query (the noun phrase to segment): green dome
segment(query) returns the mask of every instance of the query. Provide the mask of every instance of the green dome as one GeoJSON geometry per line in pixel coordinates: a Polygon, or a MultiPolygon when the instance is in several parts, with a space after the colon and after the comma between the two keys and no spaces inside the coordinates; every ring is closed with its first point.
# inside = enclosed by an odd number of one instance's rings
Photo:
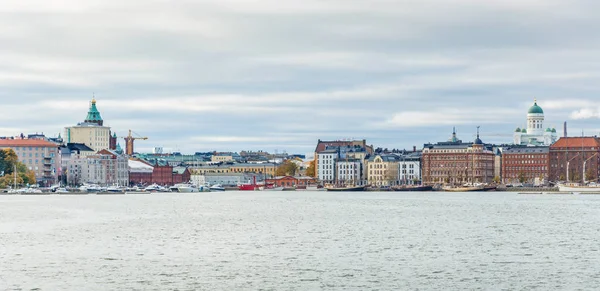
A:
{"type": "Polygon", "coordinates": [[[85,120],[86,123],[95,123],[101,126],[103,125],[103,120],[96,106],[96,101],[93,97],[88,114],[85,120]]]}
{"type": "Polygon", "coordinates": [[[527,133],[527,131],[524,127],[521,131],[523,133],[527,133]]]}
{"type": "Polygon", "coordinates": [[[529,108],[528,113],[529,114],[544,114],[543,109],[537,105],[537,101],[536,103],[535,101],[533,106],[529,108]]]}
{"type": "Polygon", "coordinates": [[[549,127],[548,129],[547,127],[546,132],[552,132],[552,131],[549,127]]]}
{"type": "Polygon", "coordinates": [[[519,127],[514,131],[517,132],[521,132],[521,129],[519,127]]]}
{"type": "Polygon", "coordinates": [[[552,132],[555,133],[557,132],[555,128],[552,128],[552,132]]]}

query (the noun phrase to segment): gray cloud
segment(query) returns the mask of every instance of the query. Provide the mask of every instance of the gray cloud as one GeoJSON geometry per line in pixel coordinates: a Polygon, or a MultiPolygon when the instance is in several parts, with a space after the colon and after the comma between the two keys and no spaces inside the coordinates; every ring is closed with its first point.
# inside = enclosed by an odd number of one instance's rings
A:
{"type": "Polygon", "coordinates": [[[151,139],[137,143],[141,151],[157,146],[186,151],[219,149],[226,150],[259,149],[310,152],[316,139],[363,138],[383,147],[407,147],[446,139],[453,125],[457,125],[464,140],[472,139],[476,125],[482,125],[483,137],[492,142],[510,142],[513,129],[524,124],[526,111],[535,96],[545,110],[548,125],[558,127],[567,119],[575,131],[597,132],[599,66],[597,28],[600,22],[594,14],[600,6],[597,1],[517,0],[479,1],[475,0],[365,1],[352,0],[260,1],[224,0],[214,1],[74,1],[9,1],[0,6],[0,125],[0,135],[15,135],[21,132],[43,132],[54,135],[84,118],[92,92],[96,93],[99,108],[107,124],[121,135],[131,129],[151,139]]]}

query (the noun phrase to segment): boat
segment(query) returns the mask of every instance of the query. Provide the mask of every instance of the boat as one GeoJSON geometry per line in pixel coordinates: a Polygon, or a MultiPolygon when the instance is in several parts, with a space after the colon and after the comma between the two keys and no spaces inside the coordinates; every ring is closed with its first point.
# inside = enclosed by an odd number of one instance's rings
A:
{"type": "Polygon", "coordinates": [[[153,184],[149,186],[144,189],[144,191],[151,192],[158,192],[160,188],[161,187],[156,184],[153,184]]]}
{"type": "Polygon", "coordinates": [[[172,192],[174,187],[176,190],[176,192],[183,193],[192,193],[199,192],[198,188],[195,185],[187,183],[183,183],[179,184],[174,185],[176,186],[171,187],[172,192]]]}
{"type": "Polygon", "coordinates": [[[333,186],[326,187],[324,188],[328,191],[347,192],[364,191],[366,191],[366,190],[368,186],[367,185],[363,186],[355,186],[349,185],[347,186],[339,186],[341,187],[333,186]]]}
{"type": "Polygon", "coordinates": [[[283,187],[282,191],[296,191],[296,187],[283,187]]]}
{"type": "Polygon", "coordinates": [[[433,191],[433,186],[417,185],[404,185],[400,186],[396,186],[390,188],[394,191],[433,191]]]}
{"type": "Polygon", "coordinates": [[[225,191],[225,188],[220,184],[216,184],[214,185],[213,185],[209,187],[210,191],[225,191]]]}
{"type": "Polygon", "coordinates": [[[242,184],[238,185],[238,189],[241,191],[255,191],[259,189],[259,187],[256,182],[256,177],[253,177],[253,183],[249,184],[251,183],[242,184]]]}
{"type": "Polygon", "coordinates": [[[121,188],[117,186],[111,186],[104,189],[97,193],[99,194],[125,194],[125,189],[121,188]]]}
{"type": "Polygon", "coordinates": [[[575,183],[571,183],[567,184],[558,184],[559,192],[600,192],[600,185],[599,185],[595,183],[591,183],[587,185],[582,185],[575,183]]]}
{"type": "Polygon", "coordinates": [[[496,186],[470,186],[468,187],[453,187],[443,188],[443,191],[450,192],[479,192],[492,191],[496,190],[496,186]]]}
{"type": "Polygon", "coordinates": [[[84,185],[79,188],[79,189],[81,192],[94,193],[101,192],[103,189],[97,185],[91,184],[84,184],[84,185]]]}
{"type": "Polygon", "coordinates": [[[54,193],[59,194],[68,194],[70,193],[67,189],[63,187],[59,187],[54,190],[54,193]]]}
{"type": "Polygon", "coordinates": [[[264,191],[283,191],[284,189],[284,187],[270,187],[262,189],[264,191]]]}

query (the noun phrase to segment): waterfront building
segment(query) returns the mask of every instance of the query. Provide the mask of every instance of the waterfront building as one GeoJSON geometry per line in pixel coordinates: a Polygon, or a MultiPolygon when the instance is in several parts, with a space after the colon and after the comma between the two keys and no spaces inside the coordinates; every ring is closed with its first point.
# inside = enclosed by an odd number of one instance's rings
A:
{"type": "Polygon", "coordinates": [[[327,149],[319,152],[316,156],[316,165],[317,176],[318,180],[324,183],[333,183],[336,179],[336,162],[339,157],[339,149],[327,149]]]}
{"type": "MultiPolygon", "coordinates": [[[[319,139],[315,150],[314,157],[316,173],[317,178],[322,182],[332,183],[335,179],[335,161],[330,164],[324,165],[320,165],[319,154],[325,151],[338,150],[338,158],[345,159],[346,157],[346,152],[348,152],[348,157],[361,160],[364,164],[367,155],[374,154],[373,146],[367,145],[366,140],[346,140],[324,141],[319,139]],[[320,171],[326,171],[326,174],[320,171]]],[[[328,157],[329,153],[322,157],[328,157]]],[[[332,162],[328,158],[326,162],[332,162]]],[[[362,175],[366,177],[366,171],[362,175]]]]}
{"type": "Polygon", "coordinates": [[[269,177],[274,177],[277,169],[277,165],[272,163],[239,163],[230,165],[230,172],[235,173],[244,173],[264,175],[268,178],[269,177]]]}
{"type": "Polygon", "coordinates": [[[104,122],[97,108],[95,99],[92,99],[87,116],[83,122],[79,123],[75,126],[67,127],[65,129],[65,139],[66,143],[82,143],[93,149],[92,153],[85,152],[81,155],[89,155],[106,149],[107,150],[111,149],[111,141],[113,141],[113,137],[111,133],[110,127],[104,126],[104,122]]]}
{"type": "Polygon", "coordinates": [[[174,167],[173,170],[173,180],[172,184],[187,183],[191,182],[191,173],[187,167],[174,167]]]}
{"type": "Polygon", "coordinates": [[[398,156],[394,154],[375,154],[368,159],[367,163],[368,179],[368,183],[373,186],[394,186],[399,184],[399,179],[400,160],[398,156]]]}
{"type": "Polygon", "coordinates": [[[197,186],[210,185],[214,185],[219,184],[223,186],[235,186],[251,181],[253,176],[248,174],[242,173],[206,173],[202,174],[192,174],[190,179],[192,184],[197,186]]]}
{"type": "Polygon", "coordinates": [[[421,183],[421,165],[422,151],[415,151],[413,152],[405,152],[400,154],[398,160],[398,167],[399,165],[398,174],[398,182],[403,185],[417,185],[421,183]]]}
{"type": "Polygon", "coordinates": [[[120,155],[114,151],[104,149],[95,154],[89,155],[79,154],[72,156],[68,164],[67,181],[69,185],[80,185],[85,183],[92,184],[96,184],[102,186],[110,186],[114,185],[121,186],[125,186],[129,185],[129,178],[128,157],[124,155],[120,155]]]}
{"type": "Polygon", "coordinates": [[[362,185],[362,183],[365,179],[362,160],[356,159],[347,159],[341,160],[340,158],[335,164],[337,182],[344,183],[359,185],[362,185]]]}
{"type": "Polygon", "coordinates": [[[596,137],[562,137],[549,148],[549,181],[583,182],[584,177],[586,182],[594,181],[598,181],[600,160],[600,138],[596,137]]]}
{"type": "Polygon", "coordinates": [[[173,166],[167,165],[159,165],[157,164],[153,166],[152,179],[152,183],[153,183],[164,186],[170,186],[174,185],[173,182],[173,166]]]}
{"type": "Polygon", "coordinates": [[[68,183],[67,179],[67,175],[70,162],[72,158],[81,156],[85,156],[93,154],[95,152],[90,148],[82,143],[68,143],[68,144],[60,146],[59,150],[61,157],[61,163],[60,167],[61,171],[59,182],[63,184],[67,184],[68,183]],[[81,154],[86,153],[88,154],[81,154]]]}
{"type": "Polygon", "coordinates": [[[469,183],[491,183],[494,178],[494,155],[492,147],[483,143],[478,134],[474,142],[464,143],[457,137],[456,130],[454,130],[451,138],[446,142],[439,142],[435,144],[425,144],[422,157],[422,174],[423,184],[430,185],[461,185],[469,183]]]}
{"type": "Polygon", "coordinates": [[[529,108],[527,116],[527,128],[517,128],[514,133],[514,144],[517,145],[544,146],[549,146],[557,140],[557,132],[555,128],[544,128],[544,110],[537,104],[537,100],[535,100],[533,105],[529,108]]]}
{"type": "Polygon", "coordinates": [[[232,155],[220,154],[216,154],[211,157],[211,162],[233,162],[234,160],[233,156],[232,155]]]}
{"type": "Polygon", "coordinates": [[[515,146],[517,147],[504,148],[502,154],[502,182],[505,184],[523,183],[539,185],[544,184],[548,177],[548,169],[549,147],[545,146],[538,146],[534,147],[524,146],[515,146]]]}
{"type": "Polygon", "coordinates": [[[131,159],[128,161],[129,173],[129,185],[147,185],[152,183],[152,179],[153,167],[145,162],[138,160],[131,159]]]}
{"type": "Polygon", "coordinates": [[[61,175],[62,171],[61,166],[61,157],[58,145],[49,141],[38,139],[0,139],[0,149],[5,149],[9,148],[13,150],[17,156],[20,162],[24,164],[27,168],[35,173],[36,182],[41,185],[48,186],[57,182],[57,178],[61,175]]]}

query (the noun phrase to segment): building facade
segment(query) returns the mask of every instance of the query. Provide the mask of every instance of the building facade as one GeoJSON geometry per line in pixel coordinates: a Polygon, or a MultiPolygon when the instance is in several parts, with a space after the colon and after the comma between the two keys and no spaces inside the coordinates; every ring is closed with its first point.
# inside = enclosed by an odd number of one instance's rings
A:
{"type": "Polygon", "coordinates": [[[102,186],[125,186],[129,185],[129,175],[128,160],[127,156],[117,154],[116,152],[108,150],[103,150],[95,154],[86,156],[80,155],[71,156],[68,166],[67,181],[69,185],[94,184],[102,186]]]}
{"type": "Polygon", "coordinates": [[[27,168],[35,173],[36,181],[43,186],[49,186],[57,183],[57,179],[62,173],[61,160],[61,156],[58,144],[47,141],[38,139],[0,139],[0,148],[5,149],[10,148],[15,152],[20,162],[24,164],[27,168]]]}
{"type": "Polygon", "coordinates": [[[129,184],[133,186],[134,185],[148,185],[152,183],[152,179],[153,167],[147,163],[137,160],[128,160],[129,174],[129,184]]]}
{"type": "Polygon", "coordinates": [[[502,175],[501,179],[504,184],[510,184],[523,183],[539,185],[544,184],[548,179],[548,169],[549,147],[544,146],[530,147],[520,147],[505,148],[502,153],[502,175]]]}
{"type": "Polygon", "coordinates": [[[336,163],[339,157],[339,151],[336,149],[330,149],[328,150],[324,150],[318,153],[316,157],[316,171],[317,171],[316,175],[319,181],[326,183],[333,183],[336,179],[336,163]]]}
{"type": "Polygon", "coordinates": [[[529,108],[527,116],[527,128],[517,128],[514,133],[514,145],[521,145],[544,146],[549,146],[557,140],[557,132],[555,128],[544,128],[544,110],[537,104],[537,100],[535,100],[533,106],[529,108]]]}
{"type": "Polygon", "coordinates": [[[362,161],[357,159],[347,159],[345,160],[340,160],[336,162],[336,174],[337,180],[341,183],[348,183],[358,185],[362,185],[364,180],[366,180],[362,173],[364,173],[362,161]]]}
{"type": "Polygon", "coordinates": [[[400,160],[397,155],[389,154],[377,154],[372,156],[367,162],[368,178],[368,183],[373,186],[394,186],[399,184],[399,179],[400,160]]]}
{"type": "Polygon", "coordinates": [[[549,148],[549,180],[555,182],[561,181],[572,182],[584,182],[598,181],[600,154],[600,138],[596,137],[562,137],[549,148]]]}
{"type": "Polygon", "coordinates": [[[399,170],[398,171],[398,182],[403,185],[416,185],[421,184],[421,164],[422,152],[415,152],[408,154],[400,155],[398,161],[399,170]]]}
{"type": "Polygon", "coordinates": [[[116,142],[111,134],[110,127],[106,127],[96,106],[96,100],[92,99],[87,117],[84,122],[79,123],[75,126],[65,128],[65,139],[66,143],[82,143],[94,150],[93,153],[82,153],[82,155],[90,155],[105,149],[111,149],[111,144],[116,142]]]}
{"type": "Polygon", "coordinates": [[[494,178],[494,154],[491,147],[483,144],[478,133],[476,140],[472,143],[464,143],[458,139],[454,130],[452,137],[449,141],[435,144],[424,144],[422,160],[422,174],[423,184],[430,185],[459,185],[481,183],[492,183],[494,178]]]}

